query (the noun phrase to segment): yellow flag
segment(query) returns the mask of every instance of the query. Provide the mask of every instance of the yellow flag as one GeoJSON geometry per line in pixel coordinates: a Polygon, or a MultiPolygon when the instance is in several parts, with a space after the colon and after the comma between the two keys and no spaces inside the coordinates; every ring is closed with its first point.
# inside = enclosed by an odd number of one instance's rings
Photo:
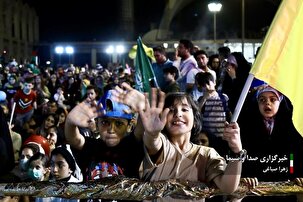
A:
{"type": "Polygon", "coordinates": [[[293,114],[293,122],[299,133],[303,136],[303,0],[282,0],[281,4],[276,14],[252,68],[250,73],[254,75],[255,77],[264,81],[288,97],[291,101],[294,107],[293,114]]]}

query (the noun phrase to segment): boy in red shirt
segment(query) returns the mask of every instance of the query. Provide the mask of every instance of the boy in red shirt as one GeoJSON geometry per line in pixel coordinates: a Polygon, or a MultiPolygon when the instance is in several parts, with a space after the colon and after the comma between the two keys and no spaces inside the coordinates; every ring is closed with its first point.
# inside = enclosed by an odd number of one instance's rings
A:
{"type": "Polygon", "coordinates": [[[13,98],[13,100],[16,104],[15,111],[15,125],[16,129],[21,128],[23,127],[24,123],[30,119],[33,115],[34,111],[37,107],[36,98],[36,92],[31,89],[34,87],[33,81],[33,77],[26,77],[24,80],[23,87],[17,91],[13,98]]]}

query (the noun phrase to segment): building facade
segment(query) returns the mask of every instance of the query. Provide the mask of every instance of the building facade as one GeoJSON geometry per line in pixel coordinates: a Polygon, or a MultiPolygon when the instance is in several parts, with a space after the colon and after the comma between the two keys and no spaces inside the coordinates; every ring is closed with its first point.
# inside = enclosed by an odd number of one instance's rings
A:
{"type": "Polygon", "coordinates": [[[22,0],[0,0],[0,50],[2,63],[7,63],[10,59],[14,58],[18,61],[24,63],[31,60],[34,51],[39,42],[39,19],[35,10],[22,2],[22,0]]]}

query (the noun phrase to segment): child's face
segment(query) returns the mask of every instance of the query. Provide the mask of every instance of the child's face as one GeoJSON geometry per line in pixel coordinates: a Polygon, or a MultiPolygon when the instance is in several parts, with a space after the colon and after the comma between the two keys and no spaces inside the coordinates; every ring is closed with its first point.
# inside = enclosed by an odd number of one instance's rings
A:
{"type": "Polygon", "coordinates": [[[119,144],[122,138],[124,137],[128,130],[129,124],[128,125],[128,120],[120,118],[111,118],[106,117],[102,118],[99,118],[98,122],[100,134],[102,139],[109,147],[113,147],[119,144]]]}
{"type": "Polygon", "coordinates": [[[172,136],[176,136],[186,134],[186,133],[190,135],[193,127],[194,121],[194,117],[192,108],[186,99],[185,97],[181,102],[175,102],[173,106],[170,107],[170,110],[167,116],[166,130],[167,130],[171,137],[172,136]]]}
{"type": "Polygon", "coordinates": [[[97,95],[95,91],[93,90],[95,89],[91,89],[87,90],[87,97],[91,99],[91,100],[95,100],[97,95]]]}
{"type": "Polygon", "coordinates": [[[174,75],[170,73],[165,73],[164,76],[165,81],[170,82],[170,81],[174,81],[174,75]]]}
{"type": "Polygon", "coordinates": [[[205,86],[203,86],[203,88],[206,92],[213,91],[215,90],[215,86],[216,86],[215,82],[214,82],[210,80],[209,83],[210,84],[205,84],[205,86]]]}
{"type": "Polygon", "coordinates": [[[47,172],[47,167],[46,169],[43,165],[43,162],[39,159],[32,161],[30,165],[29,164],[29,168],[28,172],[30,176],[33,180],[39,181],[43,181],[44,177],[44,176],[47,172]]]}
{"type": "Polygon", "coordinates": [[[69,166],[69,165],[66,160],[61,154],[56,154],[58,155],[53,155],[50,162],[51,164],[51,173],[55,180],[60,180],[69,177],[71,175],[72,171],[69,166]]]}
{"type": "Polygon", "coordinates": [[[30,93],[31,89],[33,88],[33,84],[31,83],[24,83],[23,90],[24,93],[26,94],[30,93]]]}
{"type": "Polygon", "coordinates": [[[277,114],[279,108],[280,102],[278,98],[275,93],[271,92],[263,92],[263,93],[259,95],[258,99],[258,103],[259,109],[260,112],[265,119],[271,118],[277,114]]]}
{"type": "Polygon", "coordinates": [[[63,93],[63,89],[62,88],[58,88],[57,91],[58,95],[59,94],[63,93]]]}
{"type": "Polygon", "coordinates": [[[195,139],[195,143],[199,145],[208,146],[209,146],[209,140],[206,134],[204,133],[199,133],[199,134],[195,139]]]}
{"type": "Polygon", "coordinates": [[[10,77],[9,80],[10,85],[11,84],[15,84],[16,82],[15,78],[14,77],[10,77]]]}

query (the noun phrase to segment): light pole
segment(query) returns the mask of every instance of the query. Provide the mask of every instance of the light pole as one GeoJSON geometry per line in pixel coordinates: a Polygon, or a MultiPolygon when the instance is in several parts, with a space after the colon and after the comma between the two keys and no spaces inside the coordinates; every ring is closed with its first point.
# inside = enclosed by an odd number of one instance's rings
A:
{"type": "Polygon", "coordinates": [[[245,33],[245,0],[242,0],[242,27],[241,25],[242,29],[242,53],[244,56],[244,49],[245,33]]]}
{"type": "Polygon", "coordinates": [[[222,7],[222,4],[221,3],[213,2],[208,4],[208,8],[210,12],[213,12],[214,16],[213,26],[214,30],[213,29],[214,35],[214,49],[216,52],[217,47],[215,46],[217,46],[216,37],[216,14],[218,11],[219,13],[222,7]]]}

